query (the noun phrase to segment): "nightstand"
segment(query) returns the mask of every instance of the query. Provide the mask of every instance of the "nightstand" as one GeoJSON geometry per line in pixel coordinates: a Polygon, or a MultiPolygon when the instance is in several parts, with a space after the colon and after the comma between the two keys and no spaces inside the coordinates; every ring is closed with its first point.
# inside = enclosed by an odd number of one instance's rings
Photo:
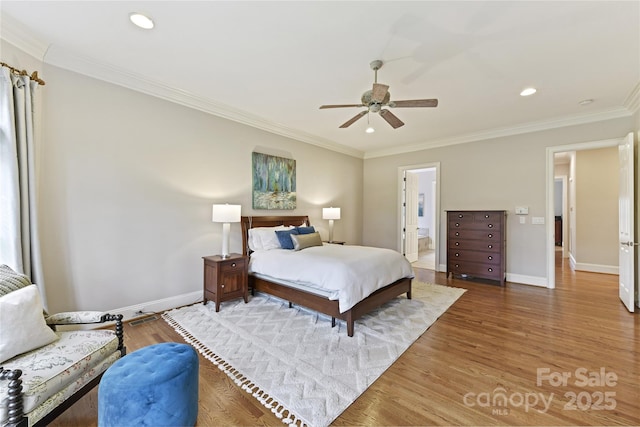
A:
{"type": "Polygon", "coordinates": [[[335,244],[340,245],[345,245],[346,242],[344,241],[323,241],[323,243],[335,244]]]}
{"type": "Polygon", "coordinates": [[[248,303],[248,257],[238,254],[230,254],[229,258],[223,258],[219,255],[203,257],[204,263],[204,275],[203,304],[206,304],[208,300],[215,301],[216,309],[218,313],[221,302],[237,298],[243,297],[245,302],[248,303]]]}

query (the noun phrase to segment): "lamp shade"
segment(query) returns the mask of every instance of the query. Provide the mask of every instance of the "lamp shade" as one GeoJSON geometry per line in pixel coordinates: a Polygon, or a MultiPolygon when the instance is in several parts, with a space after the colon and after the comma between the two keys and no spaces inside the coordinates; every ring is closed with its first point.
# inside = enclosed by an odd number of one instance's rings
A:
{"type": "Polygon", "coordinates": [[[324,219],[335,220],[340,219],[340,208],[337,208],[331,207],[329,208],[323,208],[322,214],[322,218],[324,219]]]}
{"type": "Polygon", "coordinates": [[[223,223],[240,222],[241,218],[241,205],[218,204],[214,204],[212,210],[212,221],[214,222],[223,223]]]}

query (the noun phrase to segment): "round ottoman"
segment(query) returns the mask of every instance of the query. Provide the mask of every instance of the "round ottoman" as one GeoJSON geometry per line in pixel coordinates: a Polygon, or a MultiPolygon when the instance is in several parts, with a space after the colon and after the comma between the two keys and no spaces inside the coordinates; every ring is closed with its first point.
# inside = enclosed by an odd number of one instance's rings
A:
{"type": "Polygon", "coordinates": [[[199,364],[197,352],[190,345],[175,343],[160,343],[143,348],[124,356],[107,369],[99,384],[98,397],[98,426],[104,427],[141,426],[194,426],[196,421],[198,410],[198,374],[199,364]]]}

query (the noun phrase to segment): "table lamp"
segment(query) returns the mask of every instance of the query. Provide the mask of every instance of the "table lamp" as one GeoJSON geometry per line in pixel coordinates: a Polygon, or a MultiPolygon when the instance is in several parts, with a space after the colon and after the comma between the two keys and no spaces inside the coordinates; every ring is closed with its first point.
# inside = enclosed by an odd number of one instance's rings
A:
{"type": "Polygon", "coordinates": [[[212,211],[212,222],[223,223],[222,250],[222,258],[229,258],[229,245],[230,223],[233,222],[240,222],[241,218],[241,205],[218,204],[214,204],[212,211]]]}
{"type": "Polygon", "coordinates": [[[329,207],[331,208],[323,208],[322,215],[323,219],[329,220],[329,243],[333,242],[333,232],[334,220],[340,220],[340,208],[329,207]]]}

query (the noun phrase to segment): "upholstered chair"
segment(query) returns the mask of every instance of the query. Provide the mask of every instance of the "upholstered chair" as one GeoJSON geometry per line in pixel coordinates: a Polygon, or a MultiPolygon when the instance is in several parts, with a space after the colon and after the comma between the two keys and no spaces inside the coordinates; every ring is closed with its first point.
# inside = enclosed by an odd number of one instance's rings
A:
{"type": "Polygon", "coordinates": [[[127,352],[123,340],[122,316],[98,312],[73,312],[50,315],[44,312],[38,289],[27,277],[14,271],[6,265],[0,265],[0,426],[45,426],[98,384],[105,370],[127,352]],[[71,325],[98,324],[115,321],[113,329],[94,329],[74,330],[71,325]],[[64,330],[55,329],[64,324],[64,330]]]}

